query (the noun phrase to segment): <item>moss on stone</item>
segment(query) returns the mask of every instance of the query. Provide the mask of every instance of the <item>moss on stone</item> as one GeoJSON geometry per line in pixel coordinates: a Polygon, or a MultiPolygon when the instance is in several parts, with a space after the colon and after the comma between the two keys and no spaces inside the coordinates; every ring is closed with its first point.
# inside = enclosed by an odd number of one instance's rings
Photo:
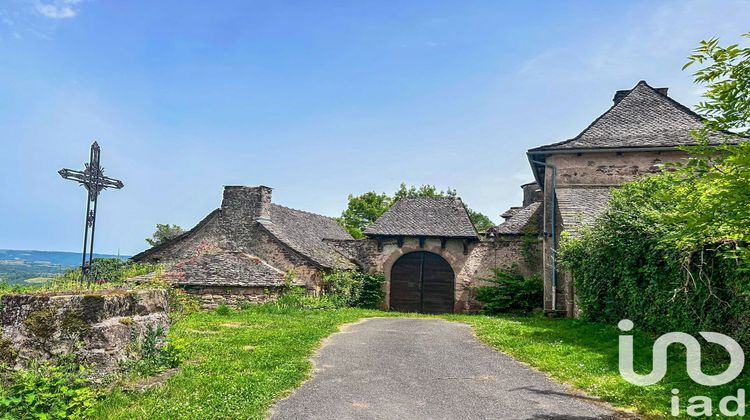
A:
{"type": "Polygon", "coordinates": [[[13,347],[11,341],[7,339],[0,337],[0,364],[5,364],[9,365],[14,362],[18,355],[18,350],[13,347]]]}
{"type": "Polygon", "coordinates": [[[47,306],[33,312],[23,321],[25,326],[29,332],[38,338],[45,340],[50,338],[56,332],[56,324],[57,310],[52,306],[47,306]]]}
{"type": "Polygon", "coordinates": [[[90,294],[84,296],[81,301],[82,311],[81,316],[83,320],[89,323],[96,322],[98,317],[102,314],[105,304],[106,298],[102,295],[98,295],[90,294]]]}
{"type": "Polygon", "coordinates": [[[60,323],[60,330],[68,336],[73,337],[73,336],[80,337],[86,334],[92,328],[84,319],[82,311],[77,311],[69,310],[64,313],[60,323]]]}

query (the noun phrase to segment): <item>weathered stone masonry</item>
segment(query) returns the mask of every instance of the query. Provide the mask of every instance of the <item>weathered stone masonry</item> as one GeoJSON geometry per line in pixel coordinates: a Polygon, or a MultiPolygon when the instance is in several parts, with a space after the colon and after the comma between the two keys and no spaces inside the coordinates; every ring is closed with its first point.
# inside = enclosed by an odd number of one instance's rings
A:
{"type": "Polygon", "coordinates": [[[114,371],[120,362],[129,357],[133,346],[139,343],[148,329],[167,331],[169,327],[167,296],[165,290],[141,290],[132,292],[120,291],[105,293],[65,295],[18,294],[4,295],[0,300],[0,363],[6,363],[13,367],[20,367],[33,360],[37,361],[50,359],[75,352],[85,364],[94,364],[98,376],[114,371]]]}

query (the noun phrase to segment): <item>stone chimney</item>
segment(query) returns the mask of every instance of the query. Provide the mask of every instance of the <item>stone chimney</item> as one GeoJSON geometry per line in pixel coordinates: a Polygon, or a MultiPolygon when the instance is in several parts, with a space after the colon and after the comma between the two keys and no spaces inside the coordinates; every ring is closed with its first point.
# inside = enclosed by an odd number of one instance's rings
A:
{"type": "Polygon", "coordinates": [[[539,202],[543,201],[543,194],[541,189],[536,182],[532,182],[521,186],[523,193],[523,208],[535,202],[539,202]]]}
{"type": "Polygon", "coordinates": [[[247,186],[224,186],[223,199],[221,207],[222,212],[225,216],[238,221],[242,219],[247,220],[254,220],[263,223],[271,223],[270,208],[272,197],[272,188],[264,186],[251,187],[247,186]]]}

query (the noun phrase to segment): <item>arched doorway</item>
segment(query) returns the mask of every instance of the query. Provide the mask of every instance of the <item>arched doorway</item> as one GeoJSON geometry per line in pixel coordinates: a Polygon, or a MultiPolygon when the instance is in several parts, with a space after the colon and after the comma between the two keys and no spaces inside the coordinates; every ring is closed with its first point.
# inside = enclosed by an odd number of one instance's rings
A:
{"type": "Polygon", "coordinates": [[[399,258],[394,264],[391,270],[390,281],[390,309],[405,312],[441,313],[453,312],[454,306],[454,273],[448,262],[438,255],[429,252],[419,251],[406,254],[399,258]]]}

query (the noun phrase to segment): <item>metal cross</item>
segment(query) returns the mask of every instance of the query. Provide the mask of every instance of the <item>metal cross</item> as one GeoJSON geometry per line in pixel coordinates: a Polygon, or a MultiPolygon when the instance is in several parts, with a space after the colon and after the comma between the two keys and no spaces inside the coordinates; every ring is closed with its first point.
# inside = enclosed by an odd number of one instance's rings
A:
{"type": "Polygon", "coordinates": [[[91,280],[89,276],[91,270],[93,257],[94,237],[98,195],[103,190],[109,188],[121,189],[125,185],[119,180],[104,176],[103,169],[100,165],[100,148],[97,142],[93,142],[90,151],[90,159],[89,163],[85,164],[85,169],[82,171],[67,169],[61,169],[58,173],[65,179],[75,181],[87,189],[88,194],[85,223],[83,251],[81,269],[81,283],[86,280],[90,283],[91,280]]]}

